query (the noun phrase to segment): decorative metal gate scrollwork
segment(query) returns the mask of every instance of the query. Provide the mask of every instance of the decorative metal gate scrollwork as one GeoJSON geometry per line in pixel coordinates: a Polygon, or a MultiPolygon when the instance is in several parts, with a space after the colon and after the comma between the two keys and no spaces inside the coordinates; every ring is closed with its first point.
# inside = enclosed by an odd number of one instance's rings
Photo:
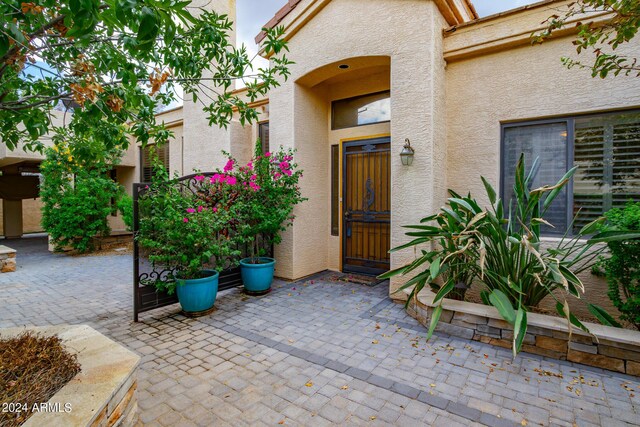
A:
{"type": "MultiPolygon", "coordinates": [[[[134,239],[133,256],[133,286],[134,308],[134,321],[138,322],[139,314],[179,302],[176,295],[170,295],[165,292],[158,291],[154,285],[159,281],[167,282],[172,279],[172,270],[153,267],[145,250],[140,247],[136,239],[134,239]]],[[[148,213],[141,209],[140,202],[152,184],[144,183],[135,183],[133,187],[133,225],[134,237],[138,232],[141,218],[148,213]]],[[[220,272],[219,283],[219,291],[233,288],[242,285],[239,267],[232,267],[235,260],[230,259],[226,262],[229,267],[220,272]]],[[[190,191],[196,193],[201,183],[194,178],[198,176],[210,177],[216,172],[207,172],[185,176],[178,179],[176,185],[180,186],[182,191],[190,191]]],[[[268,256],[272,256],[274,249],[263,242],[263,248],[268,256]]],[[[242,247],[240,258],[249,256],[249,247],[242,247]]],[[[265,240],[258,238],[261,242],[265,240]]]]}

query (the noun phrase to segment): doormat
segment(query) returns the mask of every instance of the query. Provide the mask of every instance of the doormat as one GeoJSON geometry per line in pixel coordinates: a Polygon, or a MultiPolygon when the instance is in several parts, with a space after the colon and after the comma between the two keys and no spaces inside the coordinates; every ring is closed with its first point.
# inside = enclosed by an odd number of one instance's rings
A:
{"type": "Polygon", "coordinates": [[[386,279],[379,279],[375,276],[364,275],[360,274],[337,273],[328,278],[330,280],[336,282],[345,282],[365,285],[369,287],[372,287],[386,281],[386,279]]]}

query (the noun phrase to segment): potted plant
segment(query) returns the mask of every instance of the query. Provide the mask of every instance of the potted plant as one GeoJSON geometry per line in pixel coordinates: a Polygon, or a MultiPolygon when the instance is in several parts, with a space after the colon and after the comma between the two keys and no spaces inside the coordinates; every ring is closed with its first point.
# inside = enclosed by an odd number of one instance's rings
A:
{"type": "Polygon", "coordinates": [[[294,220],[292,213],[295,205],[307,199],[302,197],[298,183],[302,173],[293,162],[293,150],[281,150],[276,153],[262,153],[260,140],[258,139],[254,158],[245,166],[238,166],[236,161],[230,158],[222,173],[225,177],[234,176],[238,186],[238,196],[235,200],[234,216],[237,220],[236,230],[239,240],[245,244],[250,256],[240,260],[241,275],[246,292],[250,294],[261,294],[269,292],[274,276],[276,260],[266,256],[268,251],[282,240],[281,234],[294,220]]]}
{"type": "MultiPolygon", "coordinates": [[[[148,251],[151,263],[168,271],[173,280],[156,282],[157,290],[166,291],[170,294],[177,292],[178,299],[184,312],[192,316],[206,314],[213,308],[217,296],[219,271],[238,254],[233,236],[229,229],[233,212],[208,205],[203,188],[187,188],[176,180],[170,180],[163,168],[156,168],[154,182],[140,199],[141,209],[147,209],[149,214],[140,219],[140,228],[136,237],[141,247],[148,251]]],[[[195,180],[200,187],[209,185],[204,176],[196,175],[195,180]]]]}

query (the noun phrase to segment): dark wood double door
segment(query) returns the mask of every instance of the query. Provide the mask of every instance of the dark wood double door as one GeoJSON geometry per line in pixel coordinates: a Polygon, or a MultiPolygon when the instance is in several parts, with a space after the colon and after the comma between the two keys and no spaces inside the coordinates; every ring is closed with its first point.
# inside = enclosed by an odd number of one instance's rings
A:
{"type": "Polygon", "coordinates": [[[389,270],[390,262],[389,252],[390,246],[391,191],[390,186],[391,167],[390,160],[390,137],[384,137],[343,143],[343,205],[342,217],[343,271],[347,272],[377,275],[389,270]]]}

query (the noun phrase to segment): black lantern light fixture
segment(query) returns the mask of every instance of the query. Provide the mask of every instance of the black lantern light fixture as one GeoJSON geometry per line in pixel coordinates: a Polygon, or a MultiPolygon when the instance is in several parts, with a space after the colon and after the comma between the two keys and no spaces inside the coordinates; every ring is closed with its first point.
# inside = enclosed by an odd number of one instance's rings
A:
{"type": "Polygon", "coordinates": [[[407,138],[406,137],[404,146],[400,154],[401,160],[403,165],[407,166],[411,166],[413,162],[415,151],[411,146],[410,142],[411,141],[407,138]]]}

